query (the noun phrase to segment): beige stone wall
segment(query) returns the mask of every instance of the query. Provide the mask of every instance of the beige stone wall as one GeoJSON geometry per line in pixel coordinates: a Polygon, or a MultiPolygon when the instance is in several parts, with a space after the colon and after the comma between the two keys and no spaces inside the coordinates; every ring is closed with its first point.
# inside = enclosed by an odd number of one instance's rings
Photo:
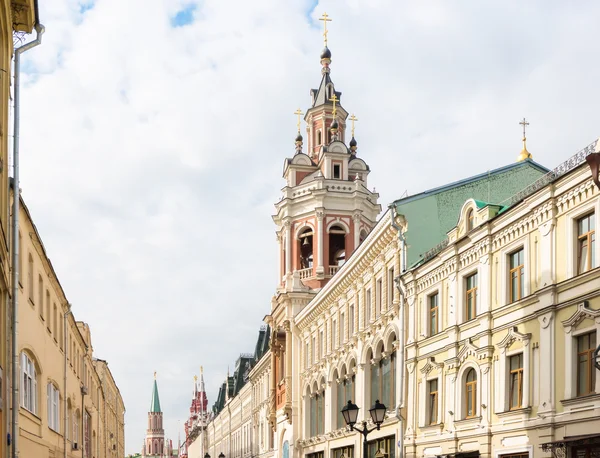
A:
{"type": "MultiPolygon", "coordinates": [[[[593,393],[583,396],[577,394],[577,336],[592,332],[600,337],[600,268],[600,247],[596,241],[596,263],[593,270],[578,274],[576,264],[577,218],[594,212],[597,229],[600,222],[599,192],[592,182],[588,166],[583,164],[513,208],[478,225],[471,231],[462,231],[466,236],[452,238],[448,247],[431,260],[403,276],[409,313],[407,348],[407,395],[406,456],[430,456],[478,450],[482,456],[493,457],[514,453],[527,453],[531,456],[547,456],[540,444],[574,435],[589,434],[600,431],[600,377],[596,377],[593,393]],[[521,408],[509,409],[509,358],[519,354],[523,361],[523,402],[521,408]],[[524,251],[523,297],[513,301],[509,293],[509,255],[520,249],[524,251]],[[466,276],[478,272],[477,316],[468,322],[465,318],[466,276]],[[466,413],[466,375],[472,367],[477,375],[475,411],[470,419],[466,413]],[[431,333],[429,323],[429,297],[437,292],[439,296],[440,329],[436,335],[431,333]],[[429,382],[438,382],[437,421],[429,423],[430,404],[429,382]]],[[[466,221],[461,212],[456,234],[466,221]]]]}

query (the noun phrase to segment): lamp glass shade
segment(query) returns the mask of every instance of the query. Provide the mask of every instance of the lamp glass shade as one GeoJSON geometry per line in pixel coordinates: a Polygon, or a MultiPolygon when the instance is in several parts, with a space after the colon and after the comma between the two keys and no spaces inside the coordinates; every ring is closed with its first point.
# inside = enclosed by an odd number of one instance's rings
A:
{"type": "Polygon", "coordinates": [[[386,411],[387,409],[385,405],[380,403],[378,399],[369,411],[373,422],[377,425],[381,425],[385,418],[386,411]]]}
{"type": "Polygon", "coordinates": [[[218,457],[219,458],[225,458],[225,454],[224,456],[223,452],[221,452],[218,457]]]}
{"type": "Polygon", "coordinates": [[[358,415],[359,408],[349,400],[347,404],[342,408],[341,412],[345,421],[347,425],[352,426],[356,423],[358,415]]]}
{"type": "Polygon", "coordinates": [[[206,454],[205,452],[204,458],[211,458],[208,452],[206,454]]]}

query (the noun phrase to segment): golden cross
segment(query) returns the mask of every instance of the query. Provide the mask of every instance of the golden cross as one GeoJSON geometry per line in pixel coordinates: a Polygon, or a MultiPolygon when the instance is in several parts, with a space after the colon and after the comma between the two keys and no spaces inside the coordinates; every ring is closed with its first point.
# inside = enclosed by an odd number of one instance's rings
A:
{"type": "Polygon", "coordinates": [[[338,100],[338,99],[335,93],[334,93],[332,97],[329,100],[333,102],[333,110],[332,115],[334,119],[335,119],[337,111],[336,107],[336,103],[338,100]]]}
{"type": "Polygon", "coordinates": [[[530,125],[529,124],[529,121],[528,123],[524,117],[523,119],[519,124],[523,126],[523,140],[525,140],[526,136],[526,126],[530,125]]]}
{"type": "Polygon", "coordinates": [[[355,127],[355,121],[359,121],[358,120],[354,114],[352,114],[349,119],[350,119],[352,123],[351,130],[352,137],[354,137],[355,127]]]}
{"type": "Polygon", "coordinates": [[[324,39],[324,43],[326,47],[327,45],[327,36],[328,32],[327,27],[327,22],[329,22],[333,21],[331,20],[326,12],[324,12],[321,18],[318,19],[321,21],[323,21],[324,25],[324,34],[323,32],[324,39]]]}
{"type": "Polygon", "coordinates": [[[302,112],[300,108],[299,108],[293,113],[298,116],[297,126],[298,132],[299,133],[300,133],[301,117],[301,116],[305,114],[302,112]]]}

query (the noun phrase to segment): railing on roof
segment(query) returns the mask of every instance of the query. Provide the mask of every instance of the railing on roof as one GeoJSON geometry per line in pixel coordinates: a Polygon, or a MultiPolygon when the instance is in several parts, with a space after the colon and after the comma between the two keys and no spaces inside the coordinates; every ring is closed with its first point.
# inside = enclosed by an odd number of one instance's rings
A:
{"type": "Polygon", "coordinates": [[[505,206],[509,207],[516,204],[537,191],[585,162],[586,157],[594,152],[598,140],[595,140],[587,146],[549,172],[521,191],[502,202],[505,206]]]}
{"type": "MultiPolygon", "coordinates": [[[[499,203],[506,207],[510,207],[520,202],[529,196],[541,189],[548,184],[553,182],[559,178],[585,162],[587,156],[595,152],[595,150],[598,138],[571,157],[516,194],[499,203]]],[[[449,242],[448,237],[437,245],[423,254],[422,259],[423,262],[427,261],[435,256],[447,246],[449,242]]]]}

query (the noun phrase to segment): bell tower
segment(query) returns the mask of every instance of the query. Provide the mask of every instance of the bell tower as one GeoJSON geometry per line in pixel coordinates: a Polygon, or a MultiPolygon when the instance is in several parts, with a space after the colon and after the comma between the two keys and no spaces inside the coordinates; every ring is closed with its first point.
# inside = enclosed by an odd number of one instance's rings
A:
{"type": "Polygon", "coordinates": [[[298,117],[294,156],[284,160],[283,175],[285,182],[280,200],[275,205],[274,219],[279,246],[280,268],[276,293],[272,300],[272,312],[264,319],[271,328],[271,366],[270,395],[274,401],[270,408],[269,420],[278,438],[285,423],[293,424],[294,438],[302,430],[297,419],[300,406],[300,393],[292,389],[292,365],[301,361],[301,341],[294,331],[294,318],[342,267],[376,223],[381,207],[378,202],[378,194],[368,188],[369,165],[359,156],[357,142],[354,136],[355,115],[348,117],[348,113],[341,103],[342,93],[337,90],[331,76],[332,53],[327,45],[327,23],[331,20],[325,12],[321,19],[325,25],[325,46],[320,55],[321,79],[318,88],[310,91],[310,105],[304,114],[299,108],[294,114],[298,117]],[[307,148],[305,152],[301,126],[302,114],[306,123],[307,148]],[[346,144],[346,120],[352,121],[351,140],[346,144]]]}

